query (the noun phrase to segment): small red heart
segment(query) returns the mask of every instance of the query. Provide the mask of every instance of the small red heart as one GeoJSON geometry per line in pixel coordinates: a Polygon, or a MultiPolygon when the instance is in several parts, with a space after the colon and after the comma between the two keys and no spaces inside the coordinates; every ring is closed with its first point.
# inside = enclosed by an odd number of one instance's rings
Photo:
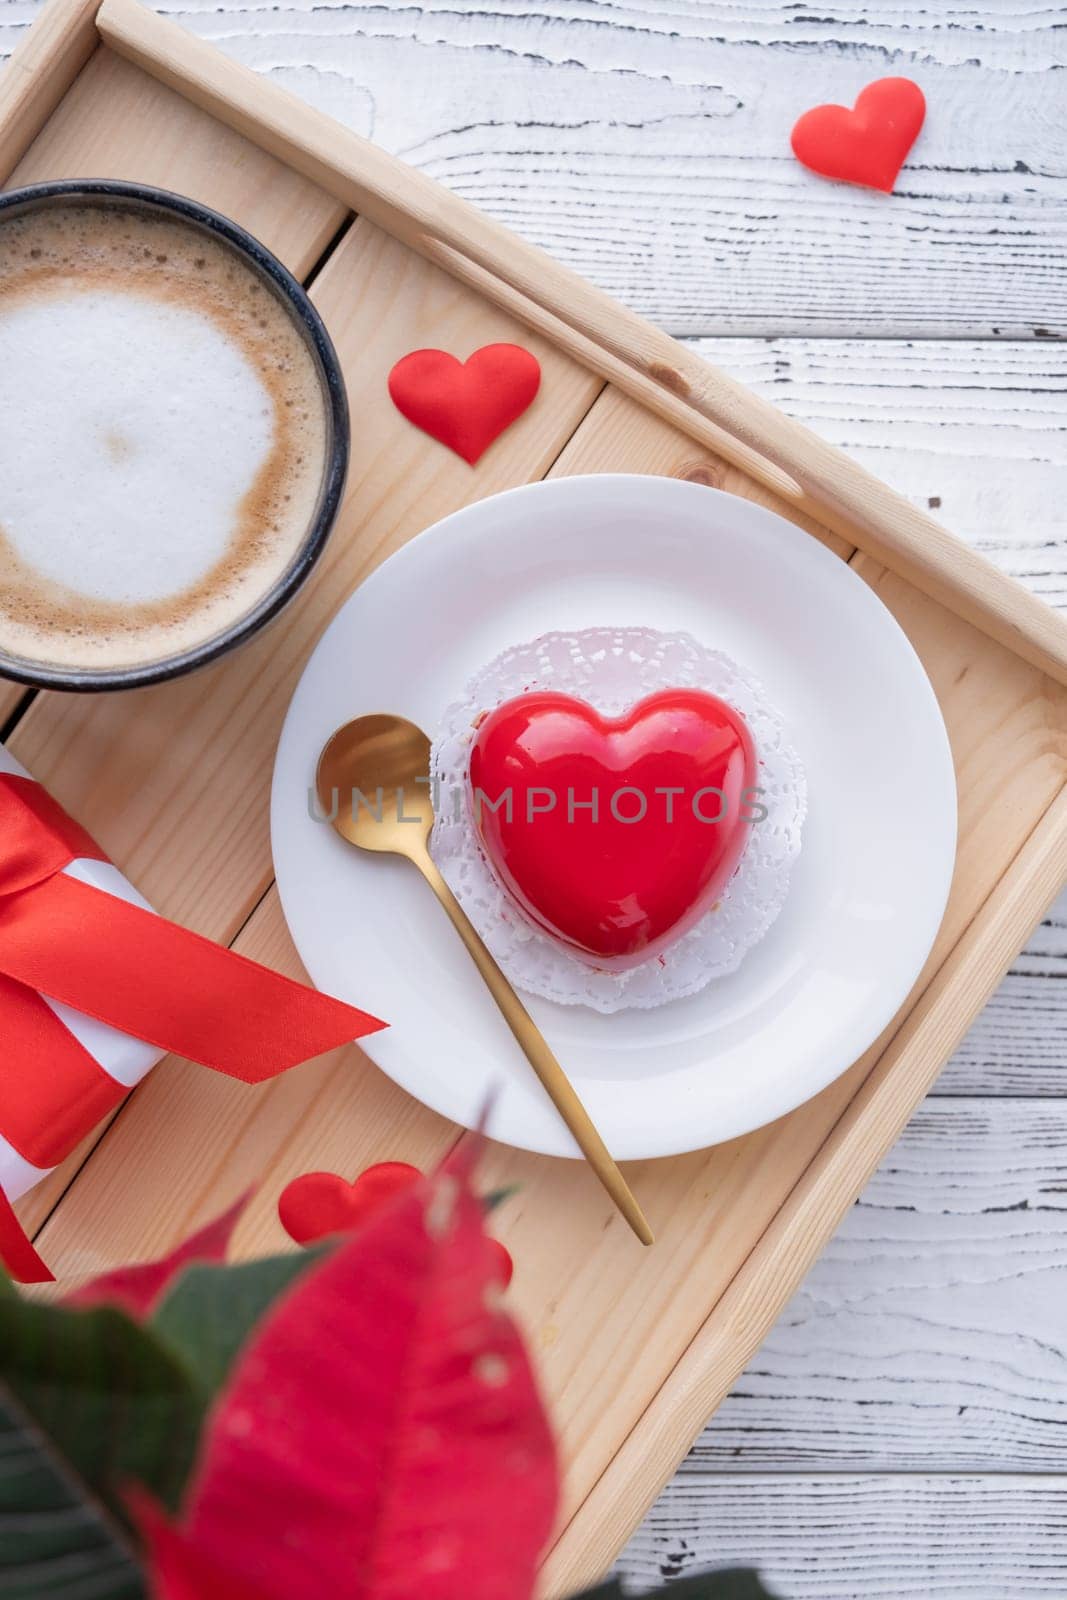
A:
{"type": "Polygon", "coordinates": [[[801,163],[823,176],[891,192],[901,168],[922,127],[926,110],[924,94],[916,83],[900,76],[877,80],[863,89],[851,110],[836,104],[821,105],[804,113],[795,124],[791,136],[792,150],[801,163]]]}
{"type": "Polygon", "coordinates": [[[396,363],[389,375],[389,393],[395,405],[407,419],[473,465],[500,434],[528,409],[539,389],[541,372],[539,362],[530,352],[514,344],[501,343],[484,346],[462,363],[450,353],[435,349],[413,351],[396,363]]]}
{"type": "MultiPolygon", "coordinates": [[[[370,1166],[352,1183],[339,1175],[323,1171],[307,1173],[290,1181],[279,1196],[278,1211],[281,1224],[294,1242],[303,1245],[358,1227],[389,1201],[423,1176],[417,1167],[401,1162],[383,1162],[370,1166]]],[[[487,1241],[494,1261],[497,1279],[506,1288],[514,1275],[511,1255],[498,1240],[489,1237],[487,1241]]]]}
{"type": "Polygon", "coordinates": [[[502,883],[537,924],[582,953],[621,969],[644,960],[681,934],[707,910],[733,874],[746,843],[753,814],[758,757],[744,719],[720,699],[702,691],[678,689],[655,693],[618,718],[604,717],[582,700],[552,692],[532,692],[503,703],[481,721],[473,743],[469,771],[474,818],[487,854],[502,883]]]}
{"type": "Polygon", "coordinates": [[[279,1218],[286,1231],[295,1242],[304,1244],[356,1227],[381,1206],[421,1176],[418,1169],[406,1163],[384,1162],[371,1167],[351,1183],[339,1175],[323,1171],[307,1173],[292,1180],[281,1193],[278,1203],[279,1218]]]}

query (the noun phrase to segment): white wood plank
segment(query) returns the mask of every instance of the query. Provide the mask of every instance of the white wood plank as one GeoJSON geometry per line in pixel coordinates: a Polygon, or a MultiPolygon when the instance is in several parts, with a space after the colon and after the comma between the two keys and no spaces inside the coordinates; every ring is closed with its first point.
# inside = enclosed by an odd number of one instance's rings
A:
{"type": "MultiPolygon", "coordinates": [[[[1013,335],[1067,329],[1067,122],[1062,107],[1067,38],[1055,0],[836,0],[832,7],[772,0],[562,0],[487,0],[476,7],[436,0],[321,5],[312,0],[182,0],[161,9],[475,201],[674,332],[1013,335]],[[821,101],[850,102],[865,82],[888,73],[912,74],[928,94],[928,122],[893,198],[828,183],[801,169],[789,153],[789,131],[799,112],[821,101]]],[[[0,50],[9,50],[39,0],[0,0],[0,50]]]]}
{"type": "Polygon", "coordinates": [[[1067,1591],[1067,1478],[970,1478],[917,1476],[899,1477],[779,1477],[747,1480],[705,1476],[684,1479],[657,1507],[626,1551],[618,1567],[642,1592],[673,1577],[720,1565],[757,1565],[780,1600],[1025,1600],[1036,1595],[1062,1600],[1067,1591]]]}
{"type": "Polygon", "coordinates": [[[1062,1096],[1067,1092],[1067,893],[1039,927],[937,1082],[934,1095],[980,1094],[987,1095],[1062,1096]]]}
{"type": "Polygon", "coordinates": [[[1067,606],[1067,350],[1061,344],[1008,341],[789,339],[704,339],[693,343],[705,356],[832,441],[940,520],[1053,605],[1067,606]]]}
{"type": "Polygon", "coordinates": [[[686,1470],[775,1471],[1054,1471],[1067,1461],[1067,1101],[930,1100],[921,1108],[696,1446],[686,1470]]]}

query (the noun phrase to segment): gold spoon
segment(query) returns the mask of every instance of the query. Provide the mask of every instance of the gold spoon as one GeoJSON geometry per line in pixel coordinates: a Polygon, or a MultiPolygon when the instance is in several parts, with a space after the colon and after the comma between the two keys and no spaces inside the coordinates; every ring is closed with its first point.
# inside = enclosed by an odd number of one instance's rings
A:
{"type": "Polygon", "coordinates": [[[429,780],[430,740],[417,726],[397,715],[375,714],[359,717],[339,728],[324,747],[317,767],[316,786],[322,811],[342,838],[362,849],[405,856],[424,876],[457,930],[511,1030],[593,1170],[639,1239],[648,1246],[654,1237],[640,1207],[576,1093],[526,1009],[461,908],[429,854],[428,841],[433,822],[433,800],[429,780]]]}

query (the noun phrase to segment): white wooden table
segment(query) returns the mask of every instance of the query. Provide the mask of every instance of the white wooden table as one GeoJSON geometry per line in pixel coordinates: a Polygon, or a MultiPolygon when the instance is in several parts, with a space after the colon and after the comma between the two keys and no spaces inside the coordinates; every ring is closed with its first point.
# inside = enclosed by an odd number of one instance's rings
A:
{"type": "MultiPolygon", "coordinates": [[[[850,450],[1055,604],[1067,606],[1067,349],[1067,146],[1067,10],[1050,0],[675,0],[347,0],[157,0],[160,9],[495,213],[850,450]],[[928,124],[892,199],[826,184],[801,171],[788,154],[788,131],[801,109],[824,100],[850,102],[866,81],[892,72],[915,76],[928,95],[928,124]]],[[[755,1560],[785,1600],[1067,1597],[1067,897],[1050,916],[625,1555],[621,1570],[648,1586],[703,1565],[755,1560]]],[[[6,54],[37,11],[38,0],[0,0],[0,54],[6,54]]]]}

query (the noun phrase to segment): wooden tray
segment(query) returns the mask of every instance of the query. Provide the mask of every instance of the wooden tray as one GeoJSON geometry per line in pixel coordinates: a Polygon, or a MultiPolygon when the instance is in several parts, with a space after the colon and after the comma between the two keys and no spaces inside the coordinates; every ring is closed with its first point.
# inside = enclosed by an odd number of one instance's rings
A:
{"type": "MultiPolygon", "coordinates": [[[[290,692],[326,620],[366,573],[419,529],[471,499],[548,474],[619,470],[678,475],[767,503],[850,562],[897,616],[928,668],[950,732],[960,791],[960,847],[949,907],[933,953],[910,998],[873,1049],[821,1095],[775,1125],[707,1152],[627,1169],[660,1237],[643,1253],[582,1166],[491,1148],[485,1185],[521,1184],[498,1223],[519,1264],[512,1294],[537,1350],[566,1453],[568,1502],[546,1569],[546,1591],[561,1595],[595,1579],[610,1562],[746,1362],[1067,875],[1067,627],[1059,618],[838,452],[441,188],[129,0],[52,0],[0,81],[0,179],[11,185],[57,177],[118,177],[151,182],[201,198],[255,232],[307,281],[340,349],[355,421],[352,472],[339,528],[317,575],[281,625],[214,670],[138,695],[83,698],[0,689],[9,747],[87,826],[161,911],[286,971],[300,972],[271,884],[266,802],[274,745],[290,692]],[[409,428],[384,400],[386,372],[403,352],[430,343],[458,353],[496,339],[522,339],[544,364],[544,398],[471,469],[409,428]]],[[[60,1274],[158,1252],[256,1180],[262,1187],[237,1241],[245,1254],[283,1246],[273,1200],[287,1177],[314,1166],[354,1173],[375,1159],[435,1162],[459,1131],[414,1103],[350,1047],[254,1091],[172,1059],[161,1064],[115,1119],[19,1208],[60,1274]]]]}

